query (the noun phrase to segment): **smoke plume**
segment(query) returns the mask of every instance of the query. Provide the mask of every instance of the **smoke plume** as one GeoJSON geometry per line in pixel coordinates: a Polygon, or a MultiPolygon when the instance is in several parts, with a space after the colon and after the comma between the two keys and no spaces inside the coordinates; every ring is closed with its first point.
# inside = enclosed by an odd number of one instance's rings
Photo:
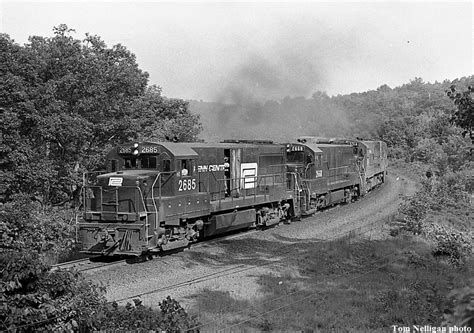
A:
{"type": "Polygon", "coordinates": [[[281,31],[275,35],[273,40],[257,47],[241,59],[225,76],[225,82],[215,95],[215,102],[209,115],[202,115],[205,131],[204,135],[206,139],[211,138],[223,139],[227,138],[270,139],[279,141],[291,140],[301,135],[336,136],[344,135],[344,129],[347,124],[346,116],[344,110],[332,104],[330,98],[324,93],[325,87],[330,79],[332,69],[339,63],[349,61],[355,56],[356,44],[353,36],[343,35],[323,30],[319,32],[313,31],[310,35],[304,26],[288,31],[281,31]]]}

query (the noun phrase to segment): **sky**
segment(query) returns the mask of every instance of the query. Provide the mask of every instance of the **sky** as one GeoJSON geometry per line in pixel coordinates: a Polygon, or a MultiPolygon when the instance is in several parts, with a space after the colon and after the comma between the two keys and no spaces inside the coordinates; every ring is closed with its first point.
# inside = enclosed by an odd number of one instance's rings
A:
{"type": "Polygon", "coordinates": [[[16,1],[0,0],[0,30],[22,45],[33,35],[53,36],[52,27],[64,23],[76,31],[74,37],[82,39],[86,33],[100,36],[109,47],[119,43],[124,45],[135,54],[140,68],[150,74],[149,83],[162,87],[164,96],[187,99],[225,102],[234,99],[241,89],[250,90],[256,100],[279,99],[298,96],[309,97],[318,90],[333,95],[372,90],[384,84],[394,88],[419,77],[428,82],[449,80],[473,74],[473,2],[413,2],[340,2],[232,2],[88,1],[16,1]]]}

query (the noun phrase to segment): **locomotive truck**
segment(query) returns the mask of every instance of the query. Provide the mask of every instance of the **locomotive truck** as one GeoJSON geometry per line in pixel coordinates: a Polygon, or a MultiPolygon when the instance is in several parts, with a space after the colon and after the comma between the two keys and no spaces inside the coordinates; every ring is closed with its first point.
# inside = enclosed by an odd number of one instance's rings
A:
{"type": "Polygon", "coordinates": [[[307,137],[299,139],[297,143],[277,144],[270,141],[248,140],[228,140],[221,143],[201,143],[139,142],[121,145],[112,149],[106,157],[106,171],[84,174],[83,195],[83,213],[77,227],[81,252],[94,255],[111,256],[115,255],[136,256],[185,248],[196,241],[236,230],[276,225],[282,221],[312,214],[318,210],[337,203],[348,202],[356,199],[385,180],[387,161],[386,144],[380,141],[331,140],[307,137]]]}

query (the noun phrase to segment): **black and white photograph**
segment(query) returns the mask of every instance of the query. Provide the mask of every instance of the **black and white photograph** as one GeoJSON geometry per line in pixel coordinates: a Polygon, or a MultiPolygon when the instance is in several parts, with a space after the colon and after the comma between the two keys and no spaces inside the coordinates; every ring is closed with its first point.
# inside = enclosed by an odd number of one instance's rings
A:
{"type": "Polygon", "coordinates": [[[0,332],[383,332],[403,333],[474,332],[474,142],[473,1],[160,1],[0,0],[0,332]]]}

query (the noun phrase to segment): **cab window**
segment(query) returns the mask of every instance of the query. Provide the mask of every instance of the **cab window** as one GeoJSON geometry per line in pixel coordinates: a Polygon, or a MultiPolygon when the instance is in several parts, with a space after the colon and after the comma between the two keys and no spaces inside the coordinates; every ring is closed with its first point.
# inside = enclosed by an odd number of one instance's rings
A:
{"type": "Polygon", "coordinates": [[[117,169],[117,160],[113,159],[111,160],[109,160],[109,171],[111,172],[115,172],[117,169]]]}
{"type": "Polygon", "coordinates": [[[178,160],[178,173],[182,176],[192,176],[193,172],[193,161],[191,160],[178,160]]]}
{"type": "Polygon", "coordinates": [[[137,168],[137,159],[134,157],[130,157],[128,158],[124,158],[124,168],[127,169],[137,168]]]}
{"type": "Polygon", "coordinates": [[[304,159],[304,152],[302,151],[292,151],[287,153],[287,162],[292,163],[303,163],[304,159]]]}
{"type": "Polygon", "coordinates": [[[141,168],[150,169],[156,169],[157,167],[157,160],[155,156],[145,156],[141,158],[141,168]]]}
{"type": "Polygon", "coordinates": [[[164,159],[163,162],[163,172],[170,172],[171,170],[171,160],[167,159],[164,159]]]}

